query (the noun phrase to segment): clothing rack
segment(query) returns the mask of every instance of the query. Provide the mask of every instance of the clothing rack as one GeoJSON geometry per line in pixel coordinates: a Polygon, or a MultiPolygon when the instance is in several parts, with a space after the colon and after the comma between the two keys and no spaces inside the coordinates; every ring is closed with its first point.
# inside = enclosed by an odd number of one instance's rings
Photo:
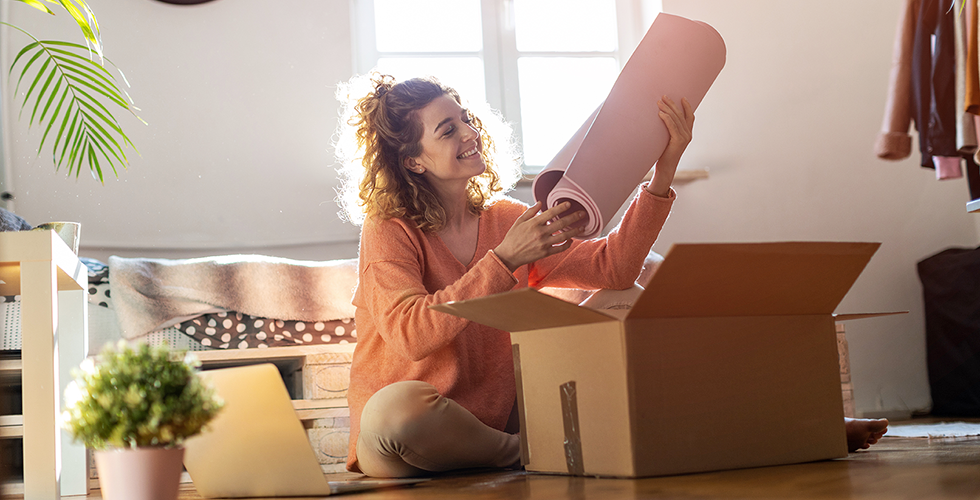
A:
{"type": "Polygon", "coordinates": [[[882,129],[875,142],[875,153],[880,158],[888,160],[902,160],[912,155],[910,126],[914,125],[917,132],[921,167],[935,169],[937,180],[962,179],[966,173],[970,200],[980,200],[980,81],[980,29],[977,22],[980,9],[976,0],[907,0],[900,15],[894,42],[892,64],[882,129]]]}

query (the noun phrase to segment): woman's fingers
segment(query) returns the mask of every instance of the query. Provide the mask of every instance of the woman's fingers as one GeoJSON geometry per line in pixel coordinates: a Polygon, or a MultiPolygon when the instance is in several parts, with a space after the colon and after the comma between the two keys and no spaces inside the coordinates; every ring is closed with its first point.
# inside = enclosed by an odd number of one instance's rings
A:
{"type": "Polygon", "coordinates": [[[683,116],[684,109],[667,96],[663,95],[658,104],[661,110],[666,111],[672,112],[673,115],[683,116]]]}
{"type": "Polygon", "coordinates": [[[585,231],[583,227],[568,227],[584,218],[586,214],[581,210],[563,217],[559,216],[570,208],[571,204],[566,201],[556,206],[542,212],[529,222],[537,227],[538,236],[537,237],[543,251],[548,255],[563,251],[567,248],[573,238],[580,235],[585,231]]]}
{"type": "Polygon", "coordinates": [[[574,238],[580,235],[584,232],[584,228],[580,227],[576,227],[559,232],[552,235],[547,242],[547,247],[549,251],[549,255],[563,251],[570,245],[574,238]]]}
{"type": "Polygon", "coordinates": [[[562,217],[560,216],[571,207],[571,203],[565,202],[537,214],[540,203],[527,209],[515,222],[502,241],[494,250],[498,257],[512,272],[523,265],[570,248],[572,239],[582,234],[584,229],[580,227],[568,227],[586,216],[584,210],[562,217]]]}
{"type": "Polygon", "coordinates": [[[569,249],[573,241],[571,236],[565,241],[559,245],[552,245],[548,251],[548,254],[551,255],[562,252],[569,249]]]}
{"type": "Polygon", "coordinates": [[[686,120],[693,124],[694,120],[694,115],[693,108],[689,101],[685,98],[682,99],[682,104],[684,112],[684,116],[686,120]]]}
{"type": "Polygon", "coordinates": [[[541,235],[553,235],[561,233],[570,225],[575,223],[585,217],[585,211],[579,211],[564,217],[559,216],[568,210],[572,205],[568,202],[564,202],[549,209],[536,214],[538,205],[542,202],[538,202],[528,210],[524,212],[518,222],[525,222],[542,228],[541,235]]]}
{"type": "Polygon", "coordinates": [[[693,124],[694,116],[693,107],[686,98],[682,98],[681,103],[678,104],[667,96],[663,96],[658,103],[658,107],[660,108],[661,116],[669,117],[673,121],[678,124],[685,124],[689,125],[693,124]]]}
{"type": "Polygon", "coordinates": [[[530,207],[518,218],[517,222],[524,222],[529,220],[533,218],[537,214],[541,207],[541,202],[539,201],[530,207]]]}
{"type": "Polygon", "coordinates": [[[660,111],[659,115],[667,128],[668,128],[669,136],[674,138],[677,134],[678,129],[676,120],[668,113],[664,111],[660,111]]]}
{"type": "Polygon", "coordinates": [[[580,210],[576,212],[556,219],[549,219],[547,226],[548,230],[553,234],[564,230],[569,226],[583,219],[586,215],[585,211],[580,210]]]}
{"type": "Polygon", "coordinates": [[[562,202],[562,203],[541,212],[528,221],[536,226],[552,228],[550,232],[554,232],[565,227],[570,224],[580,220],[584,213],[583,211],[579,211],[564,217],[559,217],[571,208],[571,202],[562,202]]]}
{"type": "Polygon", "coordinates": [[[557,218],[571,207],[571,202],[563,202],[549,209],[543,211],[536,216],[534,222],[540,223],[544,223],[557,218]]]}
{"type": "Polygon", "coordinates": [[[690,103],[686,98],[682,99],[680,104],[676,103],[667,96],[663,96],[657,105],[660,109],[659,114],[669,131],[671,140],[679,140],[686,144],[691,139],[694,117],[693,108],[690,103]]]}

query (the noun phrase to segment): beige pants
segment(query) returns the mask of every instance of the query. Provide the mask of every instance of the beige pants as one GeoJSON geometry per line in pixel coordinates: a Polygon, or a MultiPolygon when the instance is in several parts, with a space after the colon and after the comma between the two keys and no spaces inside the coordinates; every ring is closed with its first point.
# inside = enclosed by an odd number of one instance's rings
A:
{"type": "Polygon", "coordinates": [[[403,381],[386,386],[371,397],[363,409],[357,447],[358,465],[362,472],[371,477],[411,477],[459,469],[485,467],[506,467],[519,464],[520,446],[519,436],[494,429],[484,424],[471,413],[452,400],[440,395],[432,385],[419,381],[403,381]]]}

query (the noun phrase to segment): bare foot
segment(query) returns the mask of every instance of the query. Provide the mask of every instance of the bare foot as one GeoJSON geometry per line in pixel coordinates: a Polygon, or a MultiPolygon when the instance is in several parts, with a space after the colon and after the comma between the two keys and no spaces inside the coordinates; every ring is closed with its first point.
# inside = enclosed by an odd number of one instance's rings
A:
{"type": "Polygon", "coordinates": [[[878,441],[886,432],[888,423],[887,419],[861,419],[845,418],[845,426],[849,453],[861,449],[867,449],[878,441]]]}

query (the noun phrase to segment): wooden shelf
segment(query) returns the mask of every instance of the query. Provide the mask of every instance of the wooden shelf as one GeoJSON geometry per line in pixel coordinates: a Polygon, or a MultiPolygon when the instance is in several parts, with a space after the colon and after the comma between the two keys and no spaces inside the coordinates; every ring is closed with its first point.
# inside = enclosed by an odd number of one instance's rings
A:
{"type": "MultiPolygon", "coordinates": [[[[674,184],[684,184],[699,180],[705,180],[709,178],[709,171],[706,169],[680,169],[675,172],[674,184]]],[[[530,187],[533,183],[535,175],[528,175],[521,178],[517,185],[520,187],[530,187]]],[[[643,177],[642,182],[646,182],[652,179],[653,169],[643,177]]]]}
{"type": "Polygon", "coordinates": [[[329,344],[294,346],[286,346],[269,348],[233,349],[215,349],[204,351],[191,351],[202,363],[214,368],[223,362],[270,361],[278,359],[303,358],[309,355],[339,352],[352,352],[355,344],[349,343],[347,344],[329,344]]]}
{"type": "MultiPolygon", "coordinates": [[[[684,184],[698,180],[705,180],[709,178],[709,171],[706,169],[680,169],[676,171],[674,179],[674,184],[684,184]]],[[[651,170],[643,179],[644,183],[652,179],[653,171],[651,170]]]]}
{"type": "Polygon", "coordinates": [[[20,379],[23,366],[22,359],[6,359],[4,360],[0,360],[0,380],[4,380],[11,378],[20,379]]]}
{"type": "Polygon", "coordinates": [[[18,438],[23,437],[23,419],[22,415],[5,415],[0,417],[0,439],[11,438],[18,438]]]}
{"type": "Polygon", "coordinates": [[[24,496],[24,485],[22,481],[10,480],[0,483],[0,498],[4,498],[16,496],[24,496]]]}
{"type": "Polygon", "coordinates": [[[298,417],[301,421],[310,421],[320,419],[328,418],[349,417],[349,411],[347,397],[338,398],[314,400],[309,399],[303,400],[293,400],[292,403],[298,417]]]}
{"type": "Polygon", "coordinates": [[[299,411],[325,409],[348,408],[348,402],[346,397],[340,397],[342,398],[318,399],[314,399],[292,400],[292,404],[295,410],[299,411]]]}

